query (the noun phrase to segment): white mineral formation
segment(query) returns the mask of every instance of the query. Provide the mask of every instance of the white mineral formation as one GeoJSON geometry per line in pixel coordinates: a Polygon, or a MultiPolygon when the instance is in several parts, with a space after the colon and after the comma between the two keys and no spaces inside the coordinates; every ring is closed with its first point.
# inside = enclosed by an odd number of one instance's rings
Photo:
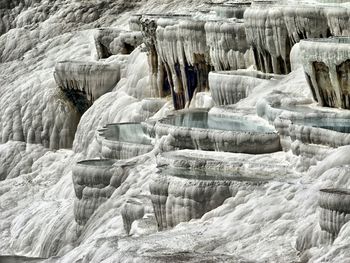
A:
{"type": "MultiPolygon", "coordinates": [[[[154,150],[130,159],[116,160],[106,171],[94,164],[82,169],[75,185],[72,179],[72,170],[77,161],[103,157],[98,130],[110,123],[147,121],[147,130],[153,132],[158,119],[173,112],[170,81],[176,78],[167,74],[166,61],[173,68],[181,87],[196,87],[195,83],[185,83],[183,76],[192,81],[203,66],[214,69],[204,25],[219,18],[212,12],[199,12],[213,7],[204,0],[179,0],[167,1],[145,0],[115,1],[74,1],[18,0],[10,1],[0,0],[0,174],[0,261],[7,255],[48,258],[46,262],[191,262],[205,261],[222,262],[346,262],[350,259],[350,226],[347,212],[342,212],[347,197],[327,197],[322,211],[318,205],[320,189],[350,189],[350,146],[341,146],[342,139],[347,143],[349,113],[345,109],[320,108],[314,101],[301,67],[279,80],[260,84],[245,98],[233,105],[217,106],[210,110],[208,121],[204,115],[181,116],[172,123],[164,136],[156,138],[154,150]],[[147,56],[150,45],[136,49],[129,55],[113,55],[99,62],[119,64],[121,81],[109,92],[96,99],[91,107],[81,115],[54,82],[53,71],[57,61],[91,61],[96,52],[92,37],[97,28],[126,28],[131,13],[151,13],[163,14],[161,19],[150,18],[157,24],[150,28],[154,50],[151,67],[147,67],[147,56]],[[224,145],[230,138],[241,144],[246,138],[257,143],[254,154],[183,149],[173,152],[162,152],[173,148],[174,138],[190,147],[211,145],[211,149],[224,145]],[[285,151],[261,153],[266,145],[261,141],[271,132],[285,151]],[[193,13],[194,20],[187,17],[172,19],[166,13],[193,13]],[[60,149],[68,139],[74,143],[72,150],[60,149]],[[267,124],[279,122],[279,135],[267,124]],[[182,128],[194,132],[194,138],[182,132],[182,128]],[[153,81],[161,83],[160,88],[150,88],[153,81]],[[234,137],[232,130],[248,130],[234,137]],[[160,39],[162,43],[162,60],[157,46],[160,39]],[[163,39],[156,38],[158,29],[163,31],[163,39]],[[157,231],[159,222],[161,228],[175,227],[166,231],[157,231]],[[206,22],[197,27],[193,21],[206,22]],[[74,201],[76,214],[81,225],[75,221],[74,201]],[[81,197],[76,198],[74,186],[81,197]],[[156,209],[154,214],[152,198],[156,209]]],[[[338,4],[320,8],[318,3],[304,8],[299,1],[288,0],[284,6],[270,7],[265,21],[251,18],[253,22],[259,20],[260,34],[254,34],[260,50],[274,55],[263,54],[272,69],[272,57],[283,53],[283,47],[300,39],[320,34],[345,35],[349,33],[349,4],[338,4]]],[[[210,105],[210,93],[190,89],[191,105],[199,106],[210,105]]],[[[129,46],[120,47],[129,40],[119,42],[118,37],[113,40],[117,53],[129,53],[129,46]]],[[[188,106],[184,92],[177,104],[188,106]]],[[[255,9],[267,10],[263,4],[254,2],[255,9]]],[[[291,55],[296,61],[303,56],[291,55]]],[[[201,84],[200,90],[207,90],[207,86],[201,84]]],[[[230,38],[219,33],[224,41],[230,38]]],[[[346,79],[346,69],[340,78],[346,79]]]]}
{"type": "Polygon", "coordinates": [[[127,159],[150,152],[154,147],[151,142],[151,138],[146,134],[144,132],[141,123],[117,123],[115,124],[109,124],[104,127],[100,132],[101,140],[101,153],[104,158],[121,159],[127,159]]]}
{"type": "Polygon", "coordinates": [[[247,1],[238,1],[236,2],[227,2],[214,6],[214,12],[215,10],[217,16],[224,18],[236,18],[240,19],[243,18],[243,15],[245,11],[251,4],[251,2],[247,1]]]}
{"type": "Polygon", "coordinates": [[[321,189],[319,199],[319,206],[321,206],[319,223],[322,230],[326,231],[332,235],[333,239],[336,238],[342,227],[345,224],[350,220],[350,212],[349,207],[350,197],[350,193],[349,189],[343,189],[340,188],[336,189],[321,189]]]}
{"type": "Polygon", "coordinates": [[[118,64],[98,62],[68,61],[61,61],[56,64],[54,76],[58,86],[73,103],[81,113],[85,112],[88,107],[97,99],[102,95],[112,90],[119,80],[120,78],[120,68],[118,64]]]}
{"type": "Polygon", "coordinates": [[[154,128],[155,134],[159,137],[169,134],[171,139],[167,143],[176,148],[181,149],[196,149],[216,151],[252,153],[257,154],[279,151],[281,148],[278,135],[271,126],[267,126],[265,122],[252,120],[248,118],[236,117],[215,116],[210,114],[206,111],[200,110],[192,110],[190,111],[179,112],[162,119],[155,124],[154,128]]]}
{"type": "Polygon", "coordinates": [[[124,178],[121,178],[119,184],[111,186],[111,179],[114,173],[114,170],[112,166],[115,161],[108,159],[97,159],[95,160],[87,160],[79,162],[74,166],[72,171],[74,188],[77,199],[74,204],[74,213],[76,222],[80,225],[85,225],[91,216],[98,208],[105,201],[112,195],[116,187],[120,185],[124,178]]]}
{"type": "Polygon", "coordinates": [[[265,82],[266,83],[269,79],[274,78],[274,74],[265,74],[260,72],[252,71],[240,70],[235,71],[213,71],[209,73],[209,78],[208,78],[210,90],[213,99],[216,105],[225,105],[234,104],[250,95],[253,91],[255,87],[265,82]]]}
{"type": "Polygon", "coordinates": [[[210,60],[215,70],[232,70],[246,68],[253,64],[253,54],[251,48],[247,42],[244,22],[240,20],[224,20],[222,21],[208,21],[205,25],[206,40],[210,50],[210,60]]]}
{"type": "Polygon", "coordinates": [[[220,173],[211,172],[208,170],[191,170],[180,168],[160,168],[159,173],[154,176],[150,185],[151,198],[159,230],[164,230],[173,227],[182,222],[186,222],[192,219],[200,218],[209,211],[214,209],[219,206],[228,198],[236,195],[237,192],[244,189],[249,191],[251,184],[258,184],[262,182],[258,179],[238,176],[225,176],[220,173]]]}
{"type": "Polygon", "coordinates": [[[315,39],[305,40],[300,43],[300,54],[308,82],[315,100],[319,103],[320,106],[324,106],[349,109],[350,108],[349,83],[347,75],[349,71],[350,62],[349,61],[350,54],[349,50],[350,42],[350,38],[346,37],[333,37],[335,38],[323,39],[315,39]]]}
{"type": "Polygon", "coordinates": [[[97,55],[98,59],[102,59],[107,58],[114,54],[111,49],[111,44],[114,40],[116,38],[121,34],[121,30],[120,30],[116,28],[101,28],[97,29],[94,35],[95,47],[96,47],[97,55]]]}

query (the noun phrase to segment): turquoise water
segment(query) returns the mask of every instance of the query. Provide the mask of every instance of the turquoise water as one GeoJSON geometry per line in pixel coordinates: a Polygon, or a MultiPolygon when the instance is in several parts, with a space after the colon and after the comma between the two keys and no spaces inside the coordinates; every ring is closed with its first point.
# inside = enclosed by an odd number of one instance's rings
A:
{"type": "Polygon", "coordinates": [[[197,112],[188,112],[170,117],[162,121],[165,123],[176,126],[186,127],[191,128],[212,129],[230,131],[255,132],[260,132],[264,133],[269,132],[274,132],[274,129],[269,127],[238,116],[232,117],[224,117],[212,115],[205,111],[201,111],[197,112]]]}

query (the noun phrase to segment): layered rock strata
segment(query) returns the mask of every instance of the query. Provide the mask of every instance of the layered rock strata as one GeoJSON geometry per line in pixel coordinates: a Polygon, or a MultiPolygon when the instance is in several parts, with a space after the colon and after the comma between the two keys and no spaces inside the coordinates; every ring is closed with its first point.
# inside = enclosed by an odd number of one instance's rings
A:
{"type": "Polygon", "coordinates": [[[80,113],[85,112],[92,104],[95,100],[107,92],[108,92],[116,85],[120,78],[119,65],[114,63],[92,62],[66,61],[56,63],[54,75],[55,80],[59,88],[63,91],[65,95],[75,106],[80,113]]]}
{"type": "Polygon", "coordinates": [[[126,159],[140,155],[144,154],[151,151],[153,147],[151,139],[148,135],[144,133],[141,123],[118,123],[114,124],[109,124],[99,131],[99,136],[101,137],[102,153],[103,158],[126,159]]]}

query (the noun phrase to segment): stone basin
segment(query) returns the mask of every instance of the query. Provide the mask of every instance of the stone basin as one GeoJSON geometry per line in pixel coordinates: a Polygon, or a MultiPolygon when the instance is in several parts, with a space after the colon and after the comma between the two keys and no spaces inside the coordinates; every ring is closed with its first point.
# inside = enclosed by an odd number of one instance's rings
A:
{"type": "Polygon", "coordinates": [[[242,2],[234,1],[236,2],[230,1],[220,4],[219,4],[214,7],[214,11],[216,12],[217,16],[224,18],[236,18],[240,19],[243,18],[244,11],[251,6],[251,2],[242,2]]]}
{"type": "Polygon", "coordinates": [[[252,90],[257,86],[270,80],[274,78],[279,78],[279,76],[274,74],[269,74],[256,71],[244,70],[238,70],[236,71],[215,71],[209,73],[209,85],[212,97],[216,105],[228,105],[237,103],[240,100],[245,98],[251,94],[252,90]]]}
{"type": "Polygon", "coordinates": [[[347,223],[350,219],[350,189],[334,188],[330,189],[320,189],[319,202],[320,209],[319,218],[319,223],[322,230],[327,232],[331,234],[334,240],[338,234],[343,225],[347,223]]]}
{"type": "Polygon", "coordinates": [[[261,122],[238,116],[231,117],[217,116],[209,114],[207,110],[191,110],[189,111],[181,111],[167,117],[157,122],[154,127],[156,135],[159,137],[170,134],[173,139],[170,143],[173,147],[180,149],[194,149],[250,153],[256,154],[274,152],[280,150],[279,137],[273,128],[261,122]]]}
{"type": "Polygon", "coordinates": [[[331,37],[333,38],[312,39],[302,40],[300,43],[300,54],[306,77],[314,98],[319,104],[321,106],[337,108],[350,109],[350,41],[350,37],[331,37]]]}
{"type": "Polygon", "coordinates": [[[218,207],[228,198],[236,195],[239,190],[252,190],[266,181],[258,178],[243,177],[237,174],[230,175],[222,172],[203,170],[197,170],[171,167],[167,166],[164,167],[159,167],[159,171],[153,178],[150,185],[151,198],[159,230],[163,230],[168,228],[173,227],[181,222],[186,222],[192,219],[200,218],[206,213],[218,207]]]}
{"type": "Polygon", "coordinates": [[[113,166],[117,160],[109,159],[93,159],[91,160],[85,160],[78,162],[73,166],[72,175],[75,193],[77,198],[74,203],[74,214],[76,222],[80,225],[85,225],[88,220],[101,205],[110,198],[114,191],[124,182],[128,175],[121,166],[116,167],[113,166]]]}
{"type": "Polygon", "coordinates": [[[73,182],[75,193],[77,198],[74,203],[74,213],[76,222],[80,225],[85,225],[88,220],[101,204],[105,202],[110,197],[114,191],[115,187],[110,186],[112,177],[114,173],[112,167],[116,160],[106,159],[94,159],[92,160],[86,160],[78,162],[73,166],[72,173],[73,182]]]}
{"type": "Polygon", "coordinates": [[[147,153],[153,149],[152,141],[150,137],[145,133],[141,123],[133,122],[129,123],[118,123],[110,124],[106,125],[103,129],[99,130],[99,136],[103,139],[101,140],[102,148],[102,154],[105,158],[120,159],[126,159],[147,153]]]}

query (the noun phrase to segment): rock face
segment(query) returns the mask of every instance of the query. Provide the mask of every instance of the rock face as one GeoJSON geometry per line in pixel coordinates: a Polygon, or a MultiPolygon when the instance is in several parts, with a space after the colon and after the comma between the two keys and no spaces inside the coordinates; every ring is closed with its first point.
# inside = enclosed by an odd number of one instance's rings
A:
{"type": "Polygon", "coordinates": [[[100,59],[108,58],[112,55],[123,54],[129,54],[138,46],[142,44],[142,35],[140,31],[136,32],[123,31],[118,29],[112,28],[98,28],[94,36],[95,44],[98,57],[100,59]]]}
{"type": "Polygon", "coordinates": [[[120,186],[128,176],[127,168],[121,167],[112,167],[116,160],[106,159],[96,159],[94,160],[87,160],[79,162],[73,167],[73,180],[75,193],[77,198],[74,204],[74,213],[76,222],[80,225],[84,225],[98,208],[102,204],[113,194],[114,190],[120,186]]]}
{"type": "Polygon", "coordinates": [[[80,225],[84,225],[101,204],[107,200],[112,194],[115,189],[109,185],[113,174],[112,164],[116,161],[108,159],[96,160],[87,160],[79,162],[73,167],[73,181],[75,193],[77,198],[74,204],[74,213],[76,222],[80,225]]]}
{"type": "Polygon", "coordinates": [[[206,111],[200,110],[191,110],[193,111],[178,112],[159,121],[155,124],[154,129],[158,137],[170,134],[172,139],[169,143],[172,146],[179,149],[195,149],[216,151],[237,152],[258,154],[278,151],[281,149],[278,134],[270,127],[265,124],[250,120],[248,118],[234,117],[226,117],[211,115],[206,111]]]}
{"type": "Polygon", "coordinates": [[[204,30],[205,21],[191,19],[184,17],[181,19],[160,19],[158,22],[158,27],[156,31],[157,50],[160,58],[164,66],[173,99],[175,109],[181,109],[188,106],[195,92],[208,90],[208,85],[207,80],[210,67],[208,61],[209,55],[206,42],[205,28],[204,30]]]}
{"type": "Polygon", "coordinates": [[[205,25],[206,40],[210,50],[210,62],[216,71],[225,70],[232,70],[248,68],[249,66],[254,64],[253,57],[253,53],[251,48],[247,42],[244,20],[220,20],[218,21],[208,21],[205,25]]]}
{"type": "Polygon", "coordinates": [[[333,111],[330,109],[319,107],[315,107],[308,101],[303,101],[308,104],[302,104],[302,101],[294,100],[290,100],[291,105],[273,105],[274,98],[271,95],[270,100],[263,112],[258,113],[260,116],[265,115],[273,123],[280,136],[281,145],[283,150],[287,151],[291,150],[294,155],[302,157],[300,160],[305,168],[315,164],[319,161],[324,159],[328,155],[330,151],[341,146],[348,145],[350,138],[350,124],[349,120],[350,114],[346,111],[333,111]]]}
{"type": "Polygon", "coordinates": [[[331,234],[333,238],[336,238],[339,232],[343,225],[347,223],[350,219],[350,211],[349,207],[350,203],[350,193],[349,189],[320,189],[319,204],[321,208],[320,213],[319,222],[321,229],[331,234]]]}
{"type": "Polygon", "coordinates": [[[349,61],[350,54],[349,50],[350,44],[350,38],[346,37],[335,37],[337,38],[305,40],[300,43],[301,57],[308,82],[315,100],[322,106],[350,109],[349,83],[350,59],[349,61]]]}
{"type": "Polygon", "coordinates": [[[57,85],[62,90],[69,100],[71,100],[78,110],[81,113],[85,112],[88,107],[91,106],[94,101],[102,95],[109,91],[116,85],[120,78],[119,68],[118,64],[111,64],[100,62],[90,62],[68,61],[57,62],[55,68],[55,72],[54,74],[57,85]]]}
{"type": "Polygon", "coordinates": [[[144,133],[141,123],[117,123],[115,124],[107,124],[104,128],[100,130],[101,143],[102,147],[102,156],[105,158],[122,159],[126,159],[150,152],[153,148],[150,137],[144,133]]]}
{"type": "Polygon", "coordinates": [[[245,10],[251,6],[251,2],[250,1],[244,2],[240,2],[236,1],[238,2],[227,2],[220,4],[219,4],[214,7],[214,11],[215,11],[217,16],[223,18],[236,18],[240,19],[243,18],[243,13],[244,15],[245,10]]]}
{"type": "Polygon", "coordinates": [[[290,72],[290,66],[289,55],[291,48],[291,44],[286,26],[284,22],[283,12],[281,8],[273,7],[269,5],[263,6],[258,5],[246,10],[244,14],[245,24],[248,43],[252,46],[257,69],[263,72],[281,74],[286,74],[290,72]]]}
{"type": "Polygon", "coordinates": [[[265,83],[270,79],[276,77],[272,74],[266,74],[258,72],[252,71],[236,70],[238,71],[220,71],[216,72],[214,71],[209,73],[209,85],[211,94],[214,101],[216,105],[228,105],[237,103],[238,101],[247,97],[252,92],[254,88],[260,84],[265,83]]]}
{"type": "Polygon", "coordinates": [[[206,213],[218,207],[228,198],[236,195],[239,190],[247,190],[255,184],[260,184],[261,180],[254,178],[247,178],[236,176],[225,176],[221,173],[217,173],[203,170],[192,170],[180,168],[169,168],[160,168],[159,174],[155,175],[150,185],[151,198],[159,230],[162,230],[173,227],[181,222],[185,222],[202,217],[206,213]]]}

